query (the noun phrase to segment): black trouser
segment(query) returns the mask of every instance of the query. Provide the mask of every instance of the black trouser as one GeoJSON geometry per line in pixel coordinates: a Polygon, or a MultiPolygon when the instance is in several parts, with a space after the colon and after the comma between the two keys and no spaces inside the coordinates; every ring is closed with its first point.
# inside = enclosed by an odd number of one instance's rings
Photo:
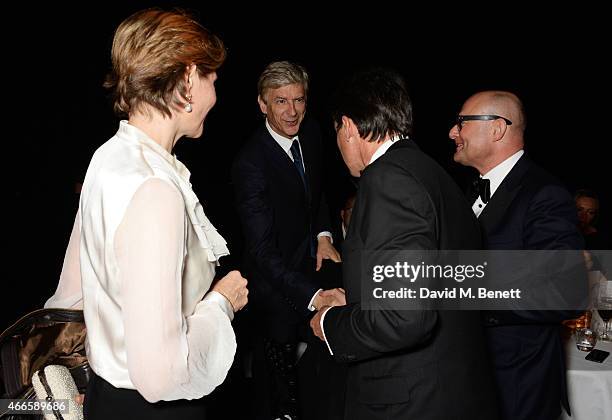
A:
{"type": "Polygon", "coordinates": [[[285,414],[291,415],[293,419],[296,419],[298,414],[297,393],[296,343],[278,343],[268,339],[264,339],[264,353],[267,367],[271,373],[272,399],[271,404],[273,417],[279,417],[285,414]]]}
{"type": "Polygon", "coordinates": [[[187,400],[165,401],[154,403],[149,403],[135,390],[116,388],[105,380],[92,372],[92,376],[88,384],[84,405],[84,420],[119,420],[123,419],[130,420],[146,419],[151,420],[197,420],[205,420],[205,409],[203,400],[187,400]]]}

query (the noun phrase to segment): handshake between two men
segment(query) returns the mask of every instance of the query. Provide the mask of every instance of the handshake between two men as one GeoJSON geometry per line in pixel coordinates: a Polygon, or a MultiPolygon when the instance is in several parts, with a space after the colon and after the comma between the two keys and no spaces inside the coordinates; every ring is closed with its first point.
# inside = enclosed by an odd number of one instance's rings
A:
{"type": "MultiPolygon", "coordinates": [[[[330,307],[337,306],[342,306],[346,305],[345,289],[341,288],[333,288],[335,289],[321,290],[316,296],[312,304],[317,312],[310,322],[310,325],[315,335],[323,341],[325,340],[320,324],[320,320],[322,316],[330,307]]],[[[316,259],[316,271],[321,270],[323,259],[329,259],[336,263],[341,263],[341,258],[339,254],[332,244],[329,237],[325,236],[320,236],[318,240],[316,259]]]]}
{"type": "Polygon", "coordinates": [[[327,310],[334,306],[342,306],[346,305],[345,289],[341,288],[335,288],[333,289],[323,290],[318,293],[314,300],[313,305],[317,311],[317,312],[310,322],[310,326],[316,336],[323,341],[325,340],[321,325],[321,318],[327,310]]]}

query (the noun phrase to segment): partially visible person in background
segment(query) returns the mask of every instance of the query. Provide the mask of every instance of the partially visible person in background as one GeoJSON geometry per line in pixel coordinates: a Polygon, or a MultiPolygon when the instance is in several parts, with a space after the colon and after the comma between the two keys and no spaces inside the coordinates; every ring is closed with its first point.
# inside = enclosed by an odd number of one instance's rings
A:
{"type": "Polygon", "coordinates": [[[351,194],[346,200],[342,209],[341,210],[340,214],[342,222],[342,230],[343,238],[346,238],[346,234],[347,234],[350,222],[355,201],[356,197],[356,194],[351,194]]]}
{"type": "Polygon", "coordinates": [[[600,214],[600,201],[598,195],[593,191],[586,189],[581,189],[576,191],[574,196],[579,222],[579,228],[585,240],[585,249],[590,250],[595,250],[608,249],[609,245],[604,237],[598,229],[596,225],[600,214]]]}
{"type": "MultiPolygon", "coordinates": [[[[585,243],[585,249],[584,253],[587,270],[589,271],[589,285],[591,305],[593,305],[598,296],[601,281],[607,281],[606,275],[609,275],[609,262],[605,257],[605,255],[596,251],[610,249],[611,245],[609,240],[604,233],[601,232],[597,225],[600,214],[600,201],[598,196],[594,191],[587,189],[580,189],[575,192],[574,197],[578,218],[578,227],[583,236],[585,243]],[[605,266],[607,261],[608,267],[605,266]]],[[[577,320],[576,327],[589,326],[591,319],[591,312],[589,310],[577,320]]],[[[601,319],[596,315],[592,327],[596,327],[601,319]]]]}
{"type": "Polygon", "coordinates": [[[246,280],[235,270],[213,284],[219,258],[229,253],[226,242],[207,218],[189,182],[190,171],[170,152],[181,137],[199,138],[202,134],[204,119],[216,102],[215,79],[226,54],[222,41],[185,13],[149,9],[134,14],[121,23],[115,33],[112,49],[112,70],[104,85],[114,93],[114,111],[129,118],[120,122],[118,132],[96,151],[91,161],[83,184],[79,206],[56,293],[44,306],[50,308],[83,308],[88,335],[87,354],[93,373],[85,396],[84,411],[86,419],[205,419],[205,408],[201,398],[223,382],[234,358],[236,343],[231,323],[234,313],[247,304],[246,280]]]}

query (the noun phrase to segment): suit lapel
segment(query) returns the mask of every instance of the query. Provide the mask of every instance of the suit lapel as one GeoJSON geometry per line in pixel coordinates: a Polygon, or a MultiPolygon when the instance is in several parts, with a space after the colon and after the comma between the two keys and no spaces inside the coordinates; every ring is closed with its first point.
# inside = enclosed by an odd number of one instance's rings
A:
{"type": "Polygon", "coordinates": [[[504,179],[481,214],[479,219],[484,230],[487,234],[497,227],[514,199],[519,192],[522,186],[522,180],[532,162],[524,154],[515,165],[504,179]]]}

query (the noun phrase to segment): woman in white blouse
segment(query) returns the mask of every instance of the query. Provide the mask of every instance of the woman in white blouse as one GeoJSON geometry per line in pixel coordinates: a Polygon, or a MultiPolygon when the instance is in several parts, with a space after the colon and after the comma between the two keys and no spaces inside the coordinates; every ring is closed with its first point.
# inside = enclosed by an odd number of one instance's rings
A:
{"type": "Polygon", "coordinates": [[[151,9],[136,13],[124,21],[116,31],[112,48],[112,69],[105,84],[115,95],[114,110],[129,117],[122,121],[116,134],[96,151],[88,168],[57,291],[44,307],[83,308],[88,334],[87,353],[94,375],[87,388],[84,410],[87,419],[179,419],[204,418],[203,405],[199,399],[213,391],[225,378],[234,357],[236,342],[231,323],[234,313],[247,303],[246,280],[235,270],[213,285],[215,269],[220,257],[229,253],[224,240],[209,221],[191,187],[188,169],[170,153],[180,137],[201,137],[205,117],[216,101],[215,85],[216,71],[225,59],[223,42],[184,13],[151,9]]]}

